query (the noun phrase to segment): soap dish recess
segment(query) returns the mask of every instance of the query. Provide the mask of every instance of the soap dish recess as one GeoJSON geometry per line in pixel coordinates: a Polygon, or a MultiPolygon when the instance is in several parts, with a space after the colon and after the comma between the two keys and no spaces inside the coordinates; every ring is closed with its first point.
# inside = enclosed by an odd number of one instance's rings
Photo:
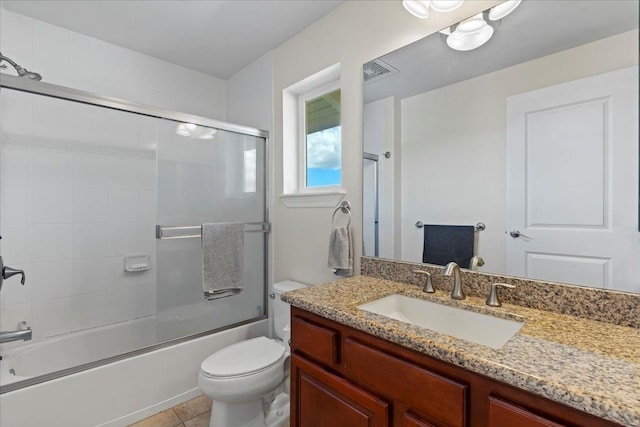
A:
{"type": "Polygon", "coordinates": [[[125,256],[124,261],[124,266],[125,272],[137,272],[146,271],[150,269],[150,258],[148,254],[140,254],[138,255],[131,255],[125,256]]]}

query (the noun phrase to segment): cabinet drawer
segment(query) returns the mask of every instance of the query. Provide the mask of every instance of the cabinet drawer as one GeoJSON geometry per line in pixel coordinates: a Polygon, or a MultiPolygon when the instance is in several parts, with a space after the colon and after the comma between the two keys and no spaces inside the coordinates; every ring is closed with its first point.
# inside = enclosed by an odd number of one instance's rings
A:
{"type": "Polygon", "coordinates": [[[376,349],[369,347],[351,339],[345,339],[344,358],[347,376],[357,382],[378,391],[383,395],[407,404],[410,410],[424,416],[437,425],[455,427],[461,427],[466,425],[467,413],[467,386],[441,376],[426,369],[376,349]]]}
{"type": "Polygon", "coordinates": [[[294,350],[302,352],[311,358],[319,362],[329,366],[333,366],[339,363],[338,356],[338,333],[331,329],[317,325],[299,317],[293,316],[291,324],[292,332],[291,330],[292,343],[294,350]]]}
{"type": "Polygon", "coordinates": [[[505,427],[509,426],[530,427],[565,427],[564,425],[554,422],[539,415],[530,412],[524,409],[492,396],[489,396],[489,427],[505,427]]]}

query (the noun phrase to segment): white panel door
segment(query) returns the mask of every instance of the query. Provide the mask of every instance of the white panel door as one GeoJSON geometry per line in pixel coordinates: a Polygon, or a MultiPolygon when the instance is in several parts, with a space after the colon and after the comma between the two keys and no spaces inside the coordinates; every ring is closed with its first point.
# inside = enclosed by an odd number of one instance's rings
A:
{"type": "Polygon", "coordinates": [[[631,67],[510,97],[507,102],[507,274],[545,280],[640,292],[640,235],[638,228],[638,67],[631,67]]]}

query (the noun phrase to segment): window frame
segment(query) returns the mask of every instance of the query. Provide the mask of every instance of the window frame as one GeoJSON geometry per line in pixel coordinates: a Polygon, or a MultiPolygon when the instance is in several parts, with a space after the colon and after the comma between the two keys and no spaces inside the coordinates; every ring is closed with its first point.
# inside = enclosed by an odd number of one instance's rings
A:
{"type": "MultiPolygon", "coordinates": [[[[298,193],[318,193],[339,192],[342,188],[342,157],[340,161],[341,174],[340,179],[340,184],[323,186],[311,187],[307,187],[307,156],[306,123],[306,102],[324,95],[341,89],[339,79],[315,88],[298,96],[298,112],[297,116],[298,122],[298,193]]],[[[340,116],[340,126],[342,126],[342,103],[341,101],[340,116]]],[[[342,153],[342,130],[340,133],[340,145],[342,153]]]]}

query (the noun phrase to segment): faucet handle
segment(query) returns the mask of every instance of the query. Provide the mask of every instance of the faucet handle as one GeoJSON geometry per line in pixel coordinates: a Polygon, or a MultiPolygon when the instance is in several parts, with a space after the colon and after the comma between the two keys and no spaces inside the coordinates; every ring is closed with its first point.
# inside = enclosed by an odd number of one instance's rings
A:
{"type": "Polygon", "coordinates": [[[413,270],[414,273],[422,274],[426,275],[426,279],[425,284],[423,288],[423,292],[430,293],[435,293],[435,289],[433,287],[432,282],[431,275],[429,272],[422,270],[413,270]]]}
{"type": "Polygon", "coordinates": [[[498,287],[504,287],[513,289],[517,287],[514,285],[503,283],[492,283],[490,293],[488,298],[486,301],[486,305],[496,307],[503,306],[498,297],[497,290],[498,287]]]}

